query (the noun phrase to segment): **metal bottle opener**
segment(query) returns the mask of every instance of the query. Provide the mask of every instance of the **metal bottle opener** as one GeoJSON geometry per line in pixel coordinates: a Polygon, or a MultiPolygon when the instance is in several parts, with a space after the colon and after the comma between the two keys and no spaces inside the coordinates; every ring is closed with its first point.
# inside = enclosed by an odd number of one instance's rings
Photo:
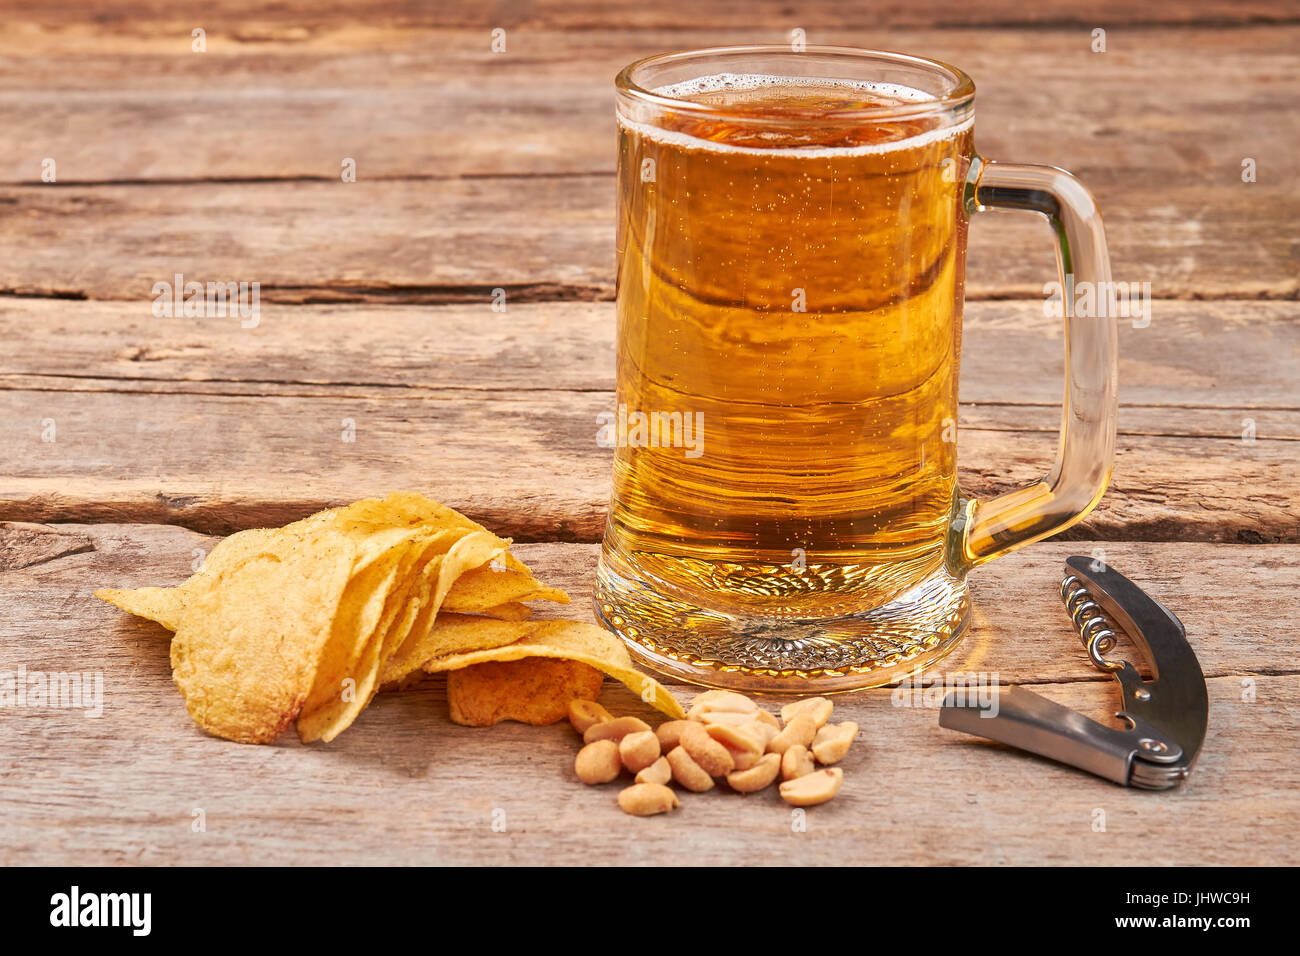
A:
{"type": "Polygon", "coordinates": [[[953,692],[947,695],[940,711],[940,726],[1004,743],[1082,769],[1123,785],[1155,790],[1174,788],[1189,775],[1208,730],[1208,697],[1203,672],[1186,639],[1184,627],[1175,615],[1114,569],[1093,570],[1093,559],[1076,555],[1068,558],[1060,591],[1093,665],[1117,678],[1124,703],[1117,715],[1131,725],[1125,730],[1113,729],[1023,688],[1014,686],[998,693],[996,714],[985,715],[977,702],[959,701],[953,692]],[[1107,619],[1125,631],[1145,653],[1154,667],[1154,680],[1145,682],[1130,662],[1112,662],[1104,657],[1117,643],[1107,619]]]}

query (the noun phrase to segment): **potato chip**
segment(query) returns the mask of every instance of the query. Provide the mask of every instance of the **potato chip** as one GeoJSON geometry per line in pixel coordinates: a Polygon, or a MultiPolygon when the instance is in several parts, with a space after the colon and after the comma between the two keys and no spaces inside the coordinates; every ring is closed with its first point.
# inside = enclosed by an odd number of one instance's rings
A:
{"type": "Polygon", "coordinates": [[[403,643],[423,610],[431,621],[435,617],[446,594],[456,579],[468,569],[485,564],[503,553],[505,542],[488,532],[471,532],[458,539],[445,554],[435,558],[437,565],[431,594],[410,603],[399,582],[397,596],[407,613],[401,617],[402,625],[393,628],[393,620],[399,606],[389,603],[385,608],[388,619],[360,644],[361,653],[349,671],[353,684],[348,695],[342,695],[342,682],[334,689],[332,700],[314,709],[305,708],[297,729],[304,743],[319,739],[328,742],[349,725],[371,700],[381,685],[384,664],[403,643]]]}
{"type": "Polygon", "coordinates": [[[510,544],[454,510],[416,494],[398,493],[320,512],[279,529],[255,529],[234,534],[217,544],[200,571],[175,588],[101,589],[97,597],[176,631],[172,644],[173,676],[196,723],[213,734],[240,741],[265,743],[296,720],[303,741],[330,740],[351,724],[381,686],[404,686],[428,672],[491,664],[453,679],[455,712],[468,723],[507,719],[548,723],[560,697],[561,716],[571,698],[599,692],[598,672],[612,674],[673,717],[682,711],[662,687],[636,671],[622,643],[594,626],[565,621],[527,622],[531,599],[568,603],[568,595],[537,580],[508,549],[510,544]]]}
{"type": "Polygon", "coordinates": [[[423,664],[432,658],[509,645],[518,641],[529,625],[524,626],[525,630],[517,623],[476,616],[447,613],[439,613],[435,624],[413,628],[409,645],[388,659],[382,674],[382,682],[386,685],[404,681],[412,672],[420,671],[423,664]]]}
{"type": "Polygon", "coordinates": [[[102,588],[95,591],[94,596],[128,613],[157,623],[171,631],[176,631],[185,609],[185,601],[178,588],[144,587],[133,589],[120,589],[102,588]]]}
{"type": "Polygon", "coordinates": [[[463,613],[485,613],[488,609],[501,605],[533,600],[546,600],[568,605],[570,598],[564,591],[544,585],[530,574],[505,568],[498,570],[489,565],[469,571],[459,578],[448,593],[444,606],[447,611],[463,613]]]}
{"type": "Polygon", "coordinates": [[[185,609],[171,647],[173,677],[194,720],[209,733],[244,743],[270,742],[298,716],[315,679],[323,648],[358,554],[355,544],[326,525],[303,534],[280,534],[256,554],[227,569],[185,609]]]}
{"type": "Polygon", "coordinates": [[[262,551],[279,535],[295,527],[291,526],[285,529],[251,529],[235,533],[219,542],[207,556],[200,570],[180,585],[174,588],[102,589],[96,591],[95,596],[134,615],[152,620],[173,631],[178,628],[187,603],[195,594],[211,585],[225,570],[262,551]]]}
{"type": "Polygon", "coordinates": [[[509,602],[493,607],[484,608],[480,613],[484,616],[504,621],[523,621],[531,617],[532,609],[528,606],[518,602],[509,602]]]}
{"type": "MultiPolygon", "coordinates": [[[[306,742],[317,740],[330,741],[356,718],[380,688],[379,679],[384,664],[397,646],[403,643],[422,610],[428,606],[447,556],[439,552],[445,549],[445,540],[431,540],[418,547],[422,553],[399,568],[397,579],[388,594],[380,624],[368,638],[358,637],[355,646],[357,653],[347,672],[351,679],[346,697],[341,693],[342,685],[336,689],[334,698],[309,718],[305,711],[298,725],[299,736],[306,742]]],[[[461,546],[463,538],[452,547],[461,546]]]]}
{"type": "MultiPolygon", "coordinates": [[[[451,508],[413,492],[394,492],[382,499],[365,499],[347,507],[353,515],[376,515],[393,524],[422,525],[443,528],[462,528],[469,532],[474,531],[488,533],[487,529],[451,508]]],[[[527,566],[507,552],[500,558],[507,568],[529,574],[527,566]]],[[[508,539],[502,539],[505,545],[509,544],[508,539]]]]}
{"type": "Polygon", "coordinates": [[[333,631],[325,647],[322,663],[298,722],[298,732],[304,742],[333,739],[369,703],[371,674],[385,637],[409,585],[408,579],[414,562],[431,557],[438,561],[442,556],[433,552],[447,540],[418,528],[388,528],[360,539],[358,546],[363,553],[340,599],[339,613],[335,617],[333,631]]]}
{"type": "Polygon", "coordinates": [[[515,661],[488,662],[450,671],[447,678],[447,691],[451,720],[460,725],[482,727],[509,720],[535,725],[552,724],[567,717],[569,703],[575,699],[595,700],[599,695],[604,676],[601,672],[581,662],[551,658],[533,657],[515,661]]]}
{"type": "Polygon", "coordinates": [[[430,526],[442,529],[462,528],[465,532],[486,530],[480,525],[454,509],[413,492],[393,492],[383,498],[372,498],[360,499],[342,508],[336,509],[338,515],[352,522],[388,527],[403,527],[430,526]]]}
{"type": "MultiPolygon", "coordinates": [[[[456,519],[466,523],[474,530],[486,532],[486,528],[452,509],[431,500],[417,493],[405,492],[396,492],[390,494],[385,500],[394,513],[406,516],[414,516],[426,522],[438,520],[444,513],[448,513],[456,519]]],[[[500,560],[506,568],[532,575],[527,565],[507,550],[501,555],[500,560]]],[[[504,539],[506,544],[510,543],[510,539],[504,539]]]]}
{"type": "Polygon", "coordinates": [[[372,613],[360,620],[361,631],[331,643],[327,662],[299,721],[298,732],[304,742],[332,739],[353,721],[379,688],[384,663],[406,640],[412,628],[422,621],[432,619],[450,587],[463,572],[503,556],[508,543],[452,509],[414,494],[394,493],[383,499],[364,499],[332,513],[333,524],[368,547],[381,547],[387,536],[399,535],[409,549],[421,534],[441,554],[415,564],[398,556],[392,575],[371,576],[349,587],[352,601],[383,602],[381,617],[371,628],[372,613]],[[375,586],[383,592],[364,597],[375,586]],[[418,569],[427,567],[434,574],[421,573],[418,569]],[[418,574],[420,583],[409,580],[418,574]]]}
{"type": "MultiPolygon", "coordinates": [[[[327,509],[278,529],[250,529],[230,535],[215,546],[198,572],[175,588],[99,589],[95,596],[129,613],[154,621],[175,632],[188,601],[215,581],[222,571],[257,553],[279,534],[304,532],[312,527],[331,521],[344,533],[357,540],[385,530],[424,527],[441,532],[459,530],[462,535],[474,532],[488,533],[486,529],[450,508],[411,493],[395,493],[383,499],[363,499],[345,507],[327,509]]],[[[531,577],[522,563],[507,555],[503,559],[509,579],[494,592],[506,595],[486,602],[463,592],[457,599],[469,602],[457,610],[480,611],[491,605],[521,599],[510,595],[535,590],[538,597],[567,603],[568,597],[560,590],[547,588],[531,577]]]]}
{"type": "Polygon", "coordinates": [[[531,657],[549,657],[580,661],[622,682],[646,703],[675,719],[685,718],[684,710],[665,688],[652,678],[636,670],[625,646],[620,640],[600,627],[582,622],[558,620],[520,623],[499,622],[505,627],[517,628],[521,638],[510,645],[441,655],[425,662],[421,668],[430,673],[456,669],[489,661],[511,661],[531,657]]]}
{"type": "Polygon", "coordinates": [[[435,587],[421,602],[411,626],[382,662],[379,675],[380,684],[398,680],[417,669],[429,655],[421,645],[439,615],[447,595],[460,576],[472,569],[483,566],[503,555],[505,542],[487,532],[476,532],[461,539],[454,557],[449,551],[448,559],[440,563],[435,587]],[[390,659],[394,662],[394,666],[389,666],[390,659]]]}

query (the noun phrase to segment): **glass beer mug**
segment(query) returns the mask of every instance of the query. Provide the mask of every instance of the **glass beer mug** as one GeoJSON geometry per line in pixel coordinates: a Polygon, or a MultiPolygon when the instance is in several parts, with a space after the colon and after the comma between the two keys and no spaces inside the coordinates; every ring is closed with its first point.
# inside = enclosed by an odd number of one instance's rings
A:
{"type": "Polygon", "coordinates": [[[966,577],[970,568],[1078,522],[1098,503],[1110,476],[1117,423],[1115,320],[1066,315],[1066,385],[1059,455],[1049,475],[1035,484],[988,500],[971,499],[958,487],[955,443],[966,239],[969,213],[990,206],[1044,212],[1055,229],[1062,276],[1111,288],[1102,222],[1089,192],[1060,168],[987,162],[973,150],[973,81],[954,67],[908,55],[834,48],[744,47],[655,56],[627,67],[617,78],[618,172],[617,411],[603,427],[615,449],[613,493],[596,588],[597,615],[646,666],[692,682],[757,691],[820,693],[885,684],[944,656],[960,641],[970,613],[966,577]]]}

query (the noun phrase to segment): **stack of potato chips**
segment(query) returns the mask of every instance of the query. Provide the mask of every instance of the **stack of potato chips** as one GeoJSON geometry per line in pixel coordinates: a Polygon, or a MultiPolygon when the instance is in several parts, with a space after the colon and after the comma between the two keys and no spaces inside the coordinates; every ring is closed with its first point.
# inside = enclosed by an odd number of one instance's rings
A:
{"type": "Polygon", "coordinates": [[[130,613],[153,620],[175,632],[171,647],[172,674],[193,719],[208,732],[239,742],[271,742],[295,720],[302,741],[331,740],[350,725],[382,686],[399,685],[416,673],[455,670],[489,662],[556,659],[580,662],[622,681],[649,704],[674,717],[683,716],[680,706],[657,682],[636,670],[622,642],[597,626],[576,621],[529,621],[526,601],[542,599],[568,604],[568,595],[539,581],[509,550],[510,544],[452,509],[410,492],[324,511],[279,529],[249,529],[226,538],[209,554],[201,570],[178,587],[96,591],[96,596],[130,613]]]}

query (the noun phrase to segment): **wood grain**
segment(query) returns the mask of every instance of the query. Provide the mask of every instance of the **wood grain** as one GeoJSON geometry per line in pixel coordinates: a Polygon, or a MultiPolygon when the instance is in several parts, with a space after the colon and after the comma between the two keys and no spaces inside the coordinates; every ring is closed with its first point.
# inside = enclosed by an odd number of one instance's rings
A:
{"type": "MultiPolygon", "coordinates": [[[[771,793],[689,795],[675,816],[647,821],[627,818],[614,806],[615,787],[583,788],[570,772],[578,740],[566,726],[459,728],[448,721],[442,682],[379,698],[347,733],[330,745],[304,747],[288,737],[268,748],[238,745],[206,736],[191,723],[170,681],[165,630],[130,619],[89,596],[97,585],[179,581],[207,539],[179,529],[132,526],[59,527],[95,549],[0,573],[2,667],[103,672],[105,713],[96,720],[68,710],[17,708],[0,720],[0,740],[27,759],[0,775],[0,864],[74,863],[90,852],[102,863],[654,863],[739,865],[763,860],[983,864],[1125,864],[1139,840],[1148,863],[1296,864],[1300,859],[1292,834],[1300,821],[1300,773],[1293,758],[1300,690],[1292,649],[1298,635],[1284,595],[1296,585],[1295,547],[1108,545],[1107,558],[1177,610],[1210,677],[1211,731],[1190,784],[1166,795],[1134,791],[937,728],[931,711],[893,706],[889,689],[837,698],[837,712],[864,728],[845,764],[846,786],[836,801],[808,813],[806,832],[793,832],[791,811],[771,793]],[[193,832],[195,810],[203,810],[206,831],[193,832]],[[1105,813],[1105,832],[1093,832],[1098,809],[1105,813]]],[[[1033,683],[1037,691],[1101,720],[1114,708],[1114,687],[1086,666],[1052,589],[1064,546],[1049,543],[979,568],[973,581],[981,613],[967,648],[944,664],[944,672],[997,671],[1002,681],[1033,683]]],[[[574,616],[588,614],[580,589],[589,581],[596,550],[590,546],[525,545],[518,552],[542,573],[575,590],[574,616]]],[[[643,707],[619,687],[601,698],[616,713],[643,713],[643,707]]],[[[4,529],[0,541],[34,533],[4,529]]]]}
{"type": "MultiPolygon", "coordinates": [[[[627,30],[605,34],[550,32],[528,34],[506,55],[492,55],[478,34],[409,34],[402,50],[378,50],[364,35],[348,48],[279,53],[275,44],[208,55],[156,51],[129,56],[104,47],[69,63],[38,43],[0,62],[2,115],[26,134],[0,150],[0,206],[7,210],[15,253],[0,267],[0,292],[80,298],[131,298],[179,270],[193,277],[260,281],[267,301],[470,301],[503,286],[517,299],[596,299],[612,297],[613,165],[612,75],[621,65],[647,53],[766,37],[627,30]],[[358,182],[339,181],[342,159],[357,160],[358,182]],[[45,159],[56,160],[57,183],[39,180],[45,159]]],[[[953,60],[971,69],[980,87],[979,149],[988,157],[1070,167],[1094,190],[1107,219],[1117,278],[1149,283],[1158,298],[1239,297],[1293,298],[1298,294],[1297,237],[1300,203],[1289,186],[1300,167],[1283,115],[1300,92],[1294,61],[1300,27],[1122,32],[1103,55],[1090,52],[1088,30],[935,30],[898,33],[889,44],[953,60]],[[1258,182],[1240,181],[1245,157],[1258,163],[1258,182]]],[[[1004,214],[977,217],[972,233],[968,296],[1039,296],[1054,270],[1048,231],[1035,216],[1004,214]]],[[[878,31],[831,36],[836,42],[881,45],[878,31]]]]}
{"type": "MultiPolygon", "coordinates": [[[[612,455],[596,445],[596,415],[614,408],[610,304],[511,305],[503,316],[483,305],[434,308],[302,307],[269,309],[257,329],[241,330],[236,321],[155,321],[144,304],[13,300],[0,309],[0,333],[18,346],[0,381],[0,459],[10,462],[0,513],[11,520],[157,521],[213,532],[285,523],[319,508],[410,487],[474,512],[496,529],[524,540],[597,540],[603,530],[612,455]],[[344,442],[346,420],[355,425],[355,442],[344,442]]],[[[1290,303],[1170,303],[1157,303],[1151,327],[1121,331],[1124,408],[1114,481],[1100,508],[1071,536],[1115,539],[1300,542],[1300,479],[1294,467],[1298,422],[1291,375],[1300,342],[1290,303]],[[1251,421],[1257,438],[1241,440],[1251,421]]],[[[959,446],[964,489],[988,496],[1040,478],[1050,467],[1059,420],[1060,330],[1034,303],[970,303],[959,446]]]]}
{"type": "MultiPolygon", "coordinates": [[[[34,756],[0,779],[0,864],[82,865],[82,863],[166,865],[512,864],[519,865],[826,865],[828,861],[906,865],[1130,865],[1137,845],[1149,865],[1295,865],[1300,860],[1293,834],[1300,822],[1293,755],[1300,677],[1259,677],[1256,702],[1243,703],[1239,678],[1210,680],[1211,730],[1190,783],[1170,794],[1136,791],[938,729],[933,712],[891,707],[888,692],[868,692],[840,706],[839,714],[862,725],[859,740],[844,762],[846,785],[835,801],[808,813],[804,832],[794,832],[791,810],[771,790],[745,798],[722,790],[686,797],[675,815],[646,821],[626,817],[615,805],[618,784],[586,789],[570,769],[580,741],[567,726],[459,728],[448,721],[442,682],[381,698],[335,743],[310,750],[291,741],[260,749],[202,736],[186,716],[163,665],[141,663],[109,684],[113,708],[97,721],[57,709],[26,712],[5,719],[5,744],[34,756]],[[87,751],[95,754],[94,773],[84,763],[87,751]],[[1101,810],[1106,832],[1093,832],[1101,810]],[[201,810],[204,832],[192,831],[201,810]]],[[[1100,714],[1115,696],[1104,684],[1066,684],[1034,688],[1061,703],[1100,714]]],[[[645,713],[627,692],[611,688],[602,699],[616,713],[645,713]]],[[[149,656],[166,658],[158,639],[149,656]]]]}
{"type": "MultiPolygon", "coordinates": [[[[596,541],[603,532],[612,464],[609,450],[596,447],[595,415],[610,410],[611,402],[587,393],[538,401],[483,400],[470,404],[413,401],[250,399],[133,395],[98,396],[93,406],[65,394],[8,392],[0,412],[9,435],[4,446],[26,448],[0,494],[0,515],[10,520],[159,521],[223,534],[241,528],[282,524],[323,508],[395,490],[416,490],[456,507],[471,510],[490,528],[520,540],[596,541]],[[61,439],[49,445],[40,441],[41,421],[55,420],[61,439]],[[355,443],[340,440],[348,421],[356,425],[355,443]]],[[[1261,543],[1299,542],[1294,442],[1122,435],[1117,447],[1119,463],[1102,505],[1064,538],[1261,543]]],[[[966,494],[993,495],[1040,479],[1050,467],[1056,444],[1049,434],[965,429],[959,441],[960,479],[966,494]]]]}
{"type": "MultiPolygon", "coordinates": [[[[1082,665],[1085,657],[1053,590],[1059,583],[1065,556],[1078,553],[1099,557],[1140,583],[1176,611],[1188,630],[1206,673],[1212,676],[1300,673],[1293,649],[1300,626],[1291,612],[1291,592],[1300,582],[1297,546],[1085,541],[1041,543],[975,569],[971,577],[975,610],[971,632],[962,647],[940,665],[944,670],[997,671],[1009,682],[1032,683],[1101,679],[1082,665]]],[[[95,588],[176,584],[190,575],[196,558],[211,549],[217,539],[171,525],[0,525],[0,546],[16,549],[50,534],[77,546],[56,558],[3,571],[6,599],[15,602],[3,633],[15,642],[24,634],[40,634],[55,647],[100,639],[80,632],[86,621],[127,623],[128,619],[97,601],[84,600],[95,588]]],[[[566,607],[538,604],[536,616],[593,620],[591,602],[599,545],[550,543],[516,544],[516,550],[541,579],[566,589],[575,600],[566,607]]]]}
{"type": "MultiPolygon", "coordinates": [[[[256,328],[243,329],[237,319],[156,319],[150,312],[151,299],[76,302],[42,299],[0,298],[0,338],[11,346],[0,364],[0,388],[248,395],[395,397],[448,390],[492,392],[611,391],[615,383],[615,306],[606,302],[512,303],[495,313],[486,295],[479,302],[436,306],[329,305],[266,305],[256,328]]],[[[1223,411],[1284,412],[1300,410],[1294,372],[1300,353],[1300,305],[1291,302],[1155,301],[1147,328],[1118,321],[1121,397],[1130,425],[1147,415],[1223,411]]],[[[965,305],[960,396],[967,405],[1060,405],[1063,367],[1063,323],[1045,315],[1041,298],[1029,301],[973,301],[965,305]]],[[[1196,433],[1240,438],[1240,422],[1226,429],[1203,425],[1196,433]]],[[[1296,437],[1260,428],[1266,437],[1296,437]]]]}
{"type": "MultiPolygon", "coordinates": [[[[549,0],[476,4],[381,0],[179,2],[22,0],[0,18],[0,204],[7,240],[0,281],[0,668],[102,673],[104,716],[41,707],[3,708],[0,733],[0,864],[507,864],[1132,864],[1300,864],[1299,670],[1293,596],[1300,584],[1298,332],[1300,159],[1290,118],[1300,91],[1300,14],[1286,0],[1101,0],[1093,4],[887,0],[872,2],[549,0]],[[216,540],[199,533],[284,523],[322,507],[405,486],[427,492],[522,540],[517,552],[576,601],[538,613],[586,619],[609,486],[610,453],[595,444],[595,415],[613,406],[613,72],[652,52],[746,42],[785,43],[796,26],[813,42],[908,50],[962,65],[979,84],[979,150],[990,158],[1070,167],[1099,198],[1119,280],[1152,282],[1152,326],[1121,329],[1121,434],[1114,482],[1100,509],[1065,540],[1039,544],[974,571],[972,632],[940,672],[987,672],[1107,720],[1117,699],[1111,682],[1088,667],[1054,591],[1066,554],[1094,554],[1131,576],[1179,614],[1210,681],[1210,733],[1192,781],[1172,794],[1140,793],[936,727],[935,714],[894,704],[888,689],[839,697],[838,713],[862,725],[842,794],[797,829],[776,794],[690,796],[672,817],[637,821],[616,810],[615,787],[583,788],[570,771],[578,742],[567,726],[470,729],[450,724],[442,680],[380,698],[332,745],[245,747],[206,736],[192,724],[170,679],[166,632],[93,599],[95,587],[178,583],[216,540]],[[261,325],[153,319],[151,287],[181,271],[188,279],[261,282],[261,325]],[[339,182],[342,158],[357,159],[358,183],[339,182]],[[507,290],[507,314],[487,308],[495,287],[507,290]],[[494,27],[507,29],[507,53],[489,50],[494,27]],[[1107,29],[1107,53],[1088,49],[1096,26],[1107,29]],[[1258,183],[1241,182],[1243,158],[1257,160],[1258,183]],[[207,52],[190,52],[193,28],[207,31],[207,52]],[[41,181],[43,160],[57,161],[57,183],[41,181]]],[[[1056,271],[1044,223],[1000,212],[972,225],[961,417],[962,485],[987,495],[1039,477],[1051,461],[1060,411],[1061,329],[1041,314],[1043,285],[1056,271]]],[[[615,713],[645,713],[619,685],[603,696],[615,713]]]]}
{"type": "Polygon", "coordinates": [[[1253,24],[1288,24],[1296,21],[1294,5],[1283,0],[1207,0],[1194,4],[1162,0],[1137,5],[1119,0],[1098,0],[1083,11],[1073,4],[1054,2],[1028,5],[1010,0],[991,0],[977,5],[949,0],[885,0],[873,3],[814,0],[794,6],[782,0],[720,0],[707,4],[677,0],[649,5],[630,0],[534,0],[528,3],[509,2],[428,4],[411,0],[330,0],[308,6],[263,4],[252,0],[222,0],[216,3],[116,0],[97,3],[93,24],[78,0],[19,1],[5,32],[6,40],[20,50],[63,48],[97,26],[103,43],[161,45],[160,35],[175,31],[185,36],[199,23],[232,45],[287,46],[309,44],[355,45],[357,34],[390,33],[399,35],[456,28],[562,29],[575,31],[762,27],[784,31],[796,26],[828,30],[915,26],[966,26],[1091,27],[1097,24],[1140,27],[1210,24],[1221,29],[1253,24]]]}
{"type": "MultiPolygon", "coordinates": [[[[191,55],[186,42],[152,35],[178,48],[127,54],[102,44],[74,53],[24,43],[0,56],[0,115],[25,134],[0,151],[0,181],[41,184],[41,160],[55,158],[61,184],[303,178],[339,182],[341,159],[355,157],[359,179],[446,179],[459,176],[612,174],[615,165],[613,76],[625,65],[652,53],[751,42],[782,42],[783,35],[745,25],[736,30],[533,32],[513,36],[506,54],[492,54],[485,31],[412,32],[403,45],[385,49],[372,35],[338,50],[307,44],[250,44],[191,55]]],[[[1240,185],[1241,159],[1248,154],[1260,163],[1258,190],[1279,189],[1300,167],[1287,126],[1276,122],[1300,93],[1295,67],[1300,26],[1263,26],[1247,29],[1116,30],[1104,54],[1092,53],[1090,30],[837,29],[821,42],[903,50],[948,61],[969,72],[978,86],[978,147],[989,158],[1065,165],[1102,193],[1121,180],[1142,185],[1240,185]]]]}
{"type": "MultiPolygon", "coordinates": [[[[516,300],[613,298],[614,199],[612,178],[600,174],[567,177],[485,178],[419,182],[277,182],[134,186],[0,186],[0,207],[7,210],[12,253],[0,263],[0,293],[68,298],[150,299],[154,284],[181,272],[187,280],[260,282],[262,302],[368,301],[411,302],[480,301],[500,287],[516,300]]],[[[1295,297],[1297,290],[1295,221],[1300,220],[1300,201],[1287,189],[1226,179],[1216,188],[1183,186],[1174,181],[1151,188],[1123,180],[1101,193],[1116,281],[1149,282],[1154,298],[1295,297]],[[1237,254],[1250,247],[1250,260],[1237,254]]],[[[971,227],[967,297],[1042,297],[1045,283],[1056,278],[1050,231],[1041,216],[1001,211],[976,217],[971,227]]]]}

